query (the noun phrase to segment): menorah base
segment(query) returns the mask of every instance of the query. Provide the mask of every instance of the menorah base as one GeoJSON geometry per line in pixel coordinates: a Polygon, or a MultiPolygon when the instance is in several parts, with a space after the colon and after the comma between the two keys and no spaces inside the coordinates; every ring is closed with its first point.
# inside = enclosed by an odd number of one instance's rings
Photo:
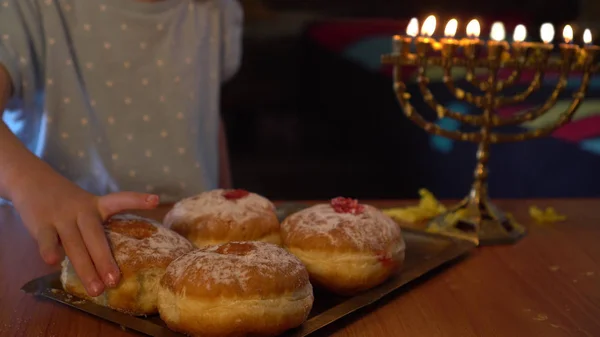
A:
{"type": "Polygon", "coordinates": [[[513,244],[526,235],[526,229],[521,225],[501,211],[487,199],[481,202],[477,202],[468,196],[467,198],[447,212],[431,220],[428,225],[428,231],[435,232],[445,235],[453,236],[472,241],[479,245],[488,245],[513,244]]]}

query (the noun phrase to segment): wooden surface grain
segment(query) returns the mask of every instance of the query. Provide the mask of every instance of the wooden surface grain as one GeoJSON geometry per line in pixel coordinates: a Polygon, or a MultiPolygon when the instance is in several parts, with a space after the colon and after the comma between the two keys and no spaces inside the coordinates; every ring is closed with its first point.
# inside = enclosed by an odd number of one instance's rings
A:
{"type": "MultiPolygon", "coordinates": [[[[497,204],[528,226],[530,231],[527,237],[515,245],[478,248],[472,255],[461,262],[383,301],[379,304],[352,316],[316,335],[329,335],[343,337],[419,336],[480,337],[511,337],[600,336],[600,199],[583,200],[516,200],[498,201],[497,204]],[[527,213],[528,207],[535,204],[542,207],[552,206],[569,217],[566,222],[549,225],[533,224],[527,213]]],[[[44,264],[38,254],[37,247],[21,224],[17,214],[9,207],[0,207],[0,337],[83,337],[102,336],[121,337],[138,335],[70,308],[22,293],[19,288],[29,280],[57,269],[44,264]]],[[[407,204],[403,202],[371,202],[383,207],[407,204]]],[[[166,208],[146,214],[160,219],[166,208]]]]}

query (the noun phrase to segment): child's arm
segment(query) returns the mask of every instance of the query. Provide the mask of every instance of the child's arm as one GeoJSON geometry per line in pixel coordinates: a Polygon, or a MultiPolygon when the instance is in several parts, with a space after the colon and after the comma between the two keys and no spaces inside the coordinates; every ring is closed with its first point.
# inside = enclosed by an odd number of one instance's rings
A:
{"type": "Polygon", "coordinates": [[[111,215],[127,209],[147,209],[155,207],[158,203],[158,197],[146,194],[130,193],[118,193],[102,197],[98,197],[88,193],[59,174],[25,147],[1,119],[6,104],[14,91],[11,78],[6,68],[0,63],[0,197],[10,200],[19,212],[25,226],[38,244],[40,253],[46,263],[55,264],[61,260],[61,245],[73,264],[88,293],[92,296],[100,295],[105,290],[105,285],[111,287],[119,283],[120,273],[109,248],[102,224],[105,219],[111,215]]]}

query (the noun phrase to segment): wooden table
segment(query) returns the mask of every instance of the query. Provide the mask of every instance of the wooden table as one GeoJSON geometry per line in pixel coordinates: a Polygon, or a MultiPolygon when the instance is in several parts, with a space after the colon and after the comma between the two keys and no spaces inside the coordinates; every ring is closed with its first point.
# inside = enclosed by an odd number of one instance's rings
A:
{"type": "MultiPolygon", "coordinates": [[[[552,206],[569,217],[565,223],[550,225],[530,225],[530,234],[516,245],[480,248],[464,261],[371,309],[361,312],[327,330],[334,336],[373,337],[394,336],[519,337],[600,336],[600,199],[590,200],[565,200],[499,201],[498,205],[526,223],[531,222],[527,212],[529,205],[552,206]]],[[[107,336],[114,337],[137,336],[111,324],[58,304],[34,298],[21,292],[20,287],[29,280],[55,270],[46,266],[39,257],[37,247],[20,223],[17,216],[10,207],[0,207],[0,337],[50,337],[107,336]]],[[[378,202],[379,206],[399,205],[403,202],[378,202]]],[[[166,210],[162,209],[150,215],[160,218],[166,210]]]]}

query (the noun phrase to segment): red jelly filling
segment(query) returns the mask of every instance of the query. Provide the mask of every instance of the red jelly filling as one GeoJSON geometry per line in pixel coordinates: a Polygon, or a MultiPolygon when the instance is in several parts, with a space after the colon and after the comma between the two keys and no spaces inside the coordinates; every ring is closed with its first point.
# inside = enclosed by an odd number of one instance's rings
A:
{"type": "Polygon", "coordinates": [[[358,203],[359,202],[355,199],[340,197],[338,197],[331,200],[331,207],[338,213],[360,214],[364,212],[364,206],[358,203]]]}
{"type": "Polygon", "coordinates": [[[378,261],[385,267],[393,267],[395,263],[391,256],[381,253],[378,257],[378,261]]]}
{"type": "Polygon", "coordinates": [[[241,199],[251,194],[247,191],[242,189],[236,189],[234,190],[229,190],[224,192],[223,195],[227,200],[234,200],[241,199]]]}

